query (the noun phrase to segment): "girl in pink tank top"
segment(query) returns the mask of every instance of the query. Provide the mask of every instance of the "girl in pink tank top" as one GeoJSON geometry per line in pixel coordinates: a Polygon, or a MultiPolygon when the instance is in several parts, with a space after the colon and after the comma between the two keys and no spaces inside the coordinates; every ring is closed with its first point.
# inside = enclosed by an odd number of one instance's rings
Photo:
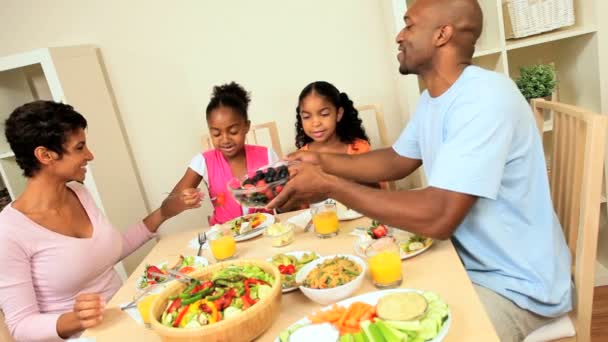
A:
{"type": "MultiPolygon", "coordinates": [[[[235,176],[240,177],[248,172],[278,161],[278,157],[271,149],[262,146],[246,145],[245,139],[250,127],[247,110],[250,99],[248,92],[241,86],[233,82],[228,84],[214,87],[212,97],[206,109],[206,118],[212,143],[215,148],[196,155],[192,160],[184,175],[174,188],[172,194],[181,195],[190,193],[204,181],[208,187],[209,196],[213,199],[214,213],[209,218],[209,225],[222,223],[253,211],[242,207],[231,195],[227,188],[228,181],[235,176]]],[[[184,195],[184,204],[189,200],[200,200],[203,194],[198,194],[198,198],[192,199],[184,195]]]]}

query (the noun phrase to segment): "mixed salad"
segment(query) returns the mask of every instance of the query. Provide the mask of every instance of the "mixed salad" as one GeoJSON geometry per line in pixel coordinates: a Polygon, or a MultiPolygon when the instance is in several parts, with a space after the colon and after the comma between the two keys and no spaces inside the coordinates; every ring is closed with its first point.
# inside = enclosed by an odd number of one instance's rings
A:
{"type": "Polygon", "coordinates": [[[175,270],[185,274],[187,274],[195,270],[197,267],[202,265],[197,264],[194,256],[186,256],[180,255],[176,263],[170,266],[166,263],[158,265],[146,265],[143,275],[140,278],[137,286],[140,290],[146,288],[149,286],[164,282],[169,278],[160,276],[158,274],[168,274],[168,270],[175,270]]]}
{"type": "MultiPolygon", "coordinates": [[[[432,243],[432,239],[417,234],[409,233],[409,237],[406,241],[401,241],[399,245],[404,253],[407,254],[413,253],[427,247],[432,243]]],[[[373,240],[382,238],[386,236],[392,236],[393,233],[389,227],[377,221],[372,221],[371,225],[366,231],[367,235],[373,240]]]]}
{"type": "Polygon", "coordinates": [[[235,219],[227,223],[234,234],[237,235],[243,234],[256,228],[266,221],[266,216],[261,213],[254,213],[252,214],[246,215],[235,219]]]}
{"type": "Polygon", "coordinates": [[[161,323],[166,326],[178,328],[195,328],[219,322],[239,314],[270,294],[274,278],[257,266],[230,266],[213,274],[211,280],[199,280],[193,281],[180,293],[170,297],[166,307],[160,319],[161,323]]]}
{"type": "Polygon", "coordinates": [[[407,254],[413,253],[427,247],[432,244],[433,240],[429,238],[416,234],[412,234],[407,241],[401,242],[400,245],[401,249],[407,254]]]}
{"type": "Polygon", "coordinates": [[[285,254],[278,254],[272,257],[272,263],[277,266],[281,274],[282,289],[286,289],[291,288],[297,286],[295,279],[296,273],[305,265],[314,260],[318,258],[317,254],[313,252],[305,253],[299,258],[293,255],[285,254]]]}

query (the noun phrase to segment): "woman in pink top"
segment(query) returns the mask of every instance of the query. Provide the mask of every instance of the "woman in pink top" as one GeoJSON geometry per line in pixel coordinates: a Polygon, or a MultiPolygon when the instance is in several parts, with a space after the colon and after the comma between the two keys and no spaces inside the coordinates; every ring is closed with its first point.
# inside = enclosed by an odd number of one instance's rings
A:
{"type": "Polygon", "coordinates": [[[239,176],[280,160],[272,149],[263,146],[245,145],[245,139],[250,127],[247,110],[250,98],[246,90],[235,82],[231,83],[214,87],[213,95],[206,109],[206,119],[214,149],[198,154],[193,158],[188,168],[183,176],[173,189],[172,193],[179,193],[183,191],[196,191],[195,189],[203,181],[207,184],[210,198],[216,198],[213,202],[214,210],[213,214],[209,219],[210,225],[222,223],[251,212],[249,208],[241,207],[229,193],[227,187],[228,181],[235,176],[239,176]]]}
{"type": "Polygon", "coordinates": [[[102,322],[105,304],[121,286],[121,281],[113,267],[118,262],[154,236],[160,225],[167,219],[188,208],[200,206],[199,193],[188,194],[186,201],[176,197],[170,208],[161,207],[122,234],[115,230],[96,205],[93,198],[81,183],[85,177],[87,163],[94,159],[86,144],[86,120],[70,106],[48,101],[35,101],[15,109],[6,122],[5,134],[18,163],[28,180],[24,192],[0,213],[0,263],[3,275],[0,279],[0,305],[11,333],[17,341],[53,341],[79,334],[83,330],[102,322]]]}

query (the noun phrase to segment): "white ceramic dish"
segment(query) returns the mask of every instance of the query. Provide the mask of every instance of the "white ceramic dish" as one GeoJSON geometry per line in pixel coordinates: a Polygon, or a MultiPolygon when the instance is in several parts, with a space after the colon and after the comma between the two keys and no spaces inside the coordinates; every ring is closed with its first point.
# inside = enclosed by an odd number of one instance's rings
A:
{"type": "MultiPolygon", "coordinates": [[[[328,327],[320,325],[314,325],[309,328],[302,328],[295,331],[289,339],[289,342],[304,341],[327,342],[337,342],[336,333],[332,334],[328,327]],[[296,338],[291,338],[296,335],[296,338]],[[322,334],[318,333],[322,331],[322,334]]],[[[421,294],[425,292],[415,289],[391,289],[389,290],[385,290],[372,292],[346,299],[336,303],[337,305],[346,307],[355,302],[363,302],[372,305],[376,305],[379,299],[385,295],[390,293],[403,292],[416,292],[421,294]]],[[[447,318],[443,324],[436,337],[426,342],[440,342],[445,338],[451,325],[451,313],[448,307],[448,314],[447,318]]],[[[311,322],[305,317],[290,325],[303,325],[308,324],[311,322]]],[[[331,306],[327,306],[321,310],[327,310],[331,308],[331,306]]],[[[278,336],[274,341],[279,342],[278,336]]],[[[337,328],[332,327],[337,333],[337,328]]]]}
{"type": "MultiPolygon", "coordinates": [[[[310,251],[291,251],[293,252],[278,253],[276,254],[281,254],[290,255],[295,257],[299,260],[304,254],[308,254],[315,253],[319,259],[321,257],[318,253],[310,251]]],[[[286,293],[294,291],[298,289],[298,286],[294,286],[292,287],[282,288],[282,293],[286,293]]],[[[269,258],[265,261],[267,261],[272,264],[272,258],[269,258]]],[[[306,266],[305,264],[302,268],[306,266]]],[[[311,261],[312,262],[315,260],[311,261]]]]}
{"type": "Polygon", "coordinates": [[[323,289],[314,289],[303,286],[299,287],[303,294],[313,301],[323,305],[330,304],[348,297],[358,290],[361,286],[366,274],[366,269],[367,269],[365,261],[357,256],[345,254],[338,254],[321,257],[309,263],[300,269],[296,275],[296,282],[301,284],[306,278],[309,273],[319,264],[328,259],[331,259],[337,257],[345,257],[353,261],[359,265],[361,269],[360,274],[352,280],[345,284],[333,288],[323,289]]]}

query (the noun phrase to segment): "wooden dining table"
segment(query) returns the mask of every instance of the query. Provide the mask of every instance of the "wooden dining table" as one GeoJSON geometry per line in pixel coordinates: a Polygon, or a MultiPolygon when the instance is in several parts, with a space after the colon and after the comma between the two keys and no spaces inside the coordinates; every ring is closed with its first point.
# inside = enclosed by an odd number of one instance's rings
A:
{"type": "MultiPolygon", "coordinates": [[[[414,257],[402,261],[403,282],[400,288],[410,288],[436,292],[449,306],[452,317],[451,325],[444,341],[500,341],[451,242],[451,241],[435,241],[428,250],[414,257]]],[[[146,265],[174,259],[180,254],[187,255],[195,255],[197,251],[189,245],[189,241],[208,228],[201,227],[163,237],[145,258],[107,305],[102,324],[83,332],[83,337],[93,337],[98,341],[160,341],[160,337],[151,329],[137,322],[126,313],[119,309],[119,305],[130,302],[136,293],[136,283],[146,265]]],[[[302,228],[296,229],[294,242],[284,247],[272,247],[270,238],[260,236],[237,243],[237,258],[242,259],[267,259],[276,254],[293,251],[313,251],[321,255],[344,254],[354,254],[354,244],[358,237],[349,234],[357,227],[368,227],[372,221],[364,217],[349,221],[340,221],[340,233],[335,237],[324,239],[318,238],[313,231],[305,232],[302,228]]],[[[281,331],[305,316],[323,307],[307,298],[299,291],[282,294],[280,313],[274,323],[255,341],[273,341],[281,331]]],[[[378,290],[372,283],[368,273],[362,286],[353,296],[378,290]]],[[[277,214],[276,219],[284,221],[296,213],[277,214]]],[[[211,263],[215,261],[209,251],[205,251],[204,255],[211,263]]]]}

